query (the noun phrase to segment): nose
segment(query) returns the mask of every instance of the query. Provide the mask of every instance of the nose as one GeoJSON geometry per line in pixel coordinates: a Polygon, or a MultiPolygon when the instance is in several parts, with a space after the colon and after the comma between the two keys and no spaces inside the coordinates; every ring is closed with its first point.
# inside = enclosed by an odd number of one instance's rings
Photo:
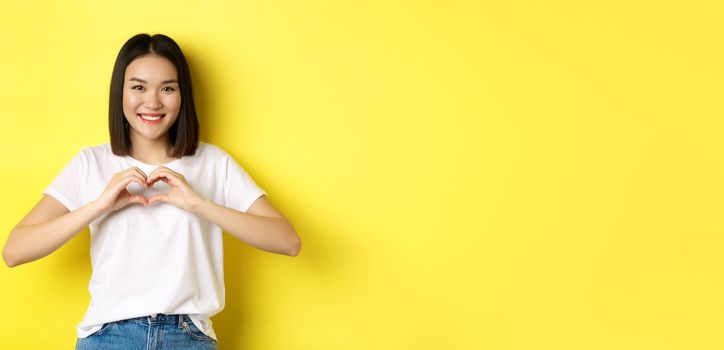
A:
{"type": "Polygon", "coordinates": [[[163,106],[157,92],[152,92],[148,94],[144,104],[146,108],[154,110],[157,109],[161,108],[163,106]]]}

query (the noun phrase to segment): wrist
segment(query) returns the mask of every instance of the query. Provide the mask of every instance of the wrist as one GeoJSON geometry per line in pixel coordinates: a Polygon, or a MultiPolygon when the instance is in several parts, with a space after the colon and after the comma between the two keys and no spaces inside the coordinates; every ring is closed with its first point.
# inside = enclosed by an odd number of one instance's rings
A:
{"type": "Polygon", "coordinates": [[[191,207],[189,211],[195,214],[200,215],[201,215],[205,208],[211,204],[213,203],[209,200],[204,198],[199,198],[191,207]]]}
{"type": "Polygon", "coordinates": [[[87,204],[86,207],[88,207],[92,212],[94,217],[98,217],[106,214],[110,212],[110,208],[106,208],[96,200],[97,201],[92,201],[87,204]]]}

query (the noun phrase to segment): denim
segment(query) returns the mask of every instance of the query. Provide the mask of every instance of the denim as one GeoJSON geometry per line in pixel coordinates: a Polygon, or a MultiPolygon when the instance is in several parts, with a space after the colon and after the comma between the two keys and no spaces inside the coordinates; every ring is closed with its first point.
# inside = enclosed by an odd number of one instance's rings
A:
{"type": "Polygon", "coordinates": [[[202,332],[193,324],[188,315],[174,315],[156,314],[158,315],[133,318],[104,324],[101,329],[86,338],[78,338],[75,350],[93,350],[97,349],[112,350],[142,350],[181,349],[196,350],[217,349],[217,342],[202,332]]]}

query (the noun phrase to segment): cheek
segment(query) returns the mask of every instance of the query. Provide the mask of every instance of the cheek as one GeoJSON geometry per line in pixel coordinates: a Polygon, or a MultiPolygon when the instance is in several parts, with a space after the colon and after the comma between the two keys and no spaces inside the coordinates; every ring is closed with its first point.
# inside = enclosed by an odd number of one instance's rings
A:
{"type": "Polygon", "coordinates": [[[132,111],[136,106],[139,102],[139,98],[135,96],[127,94],[123,94],[123,106],[124,110],[128,110],[132,111]]]}
{"type": "Polygon", "coordinates": [[[176,95],[172,95],[174,96],[168,96],[168,98],[164,101],[164,105],[168,108],[172,110],[178,110],[180,107],[180,103],[181,101],[180,96],[176,95]]]}

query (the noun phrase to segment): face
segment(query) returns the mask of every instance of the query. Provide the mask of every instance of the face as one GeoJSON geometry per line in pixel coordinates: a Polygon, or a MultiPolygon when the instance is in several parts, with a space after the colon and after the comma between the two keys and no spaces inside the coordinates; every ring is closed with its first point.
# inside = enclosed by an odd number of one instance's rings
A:
{"type": "Polygon", "coordinates": [[[124,79],[123,94],[123,110],[125,117],[130,125],[131,141],[140,137],[150,140],[154,140],[166,138],[168,130],[173,124],[178,116],[181,100],[176,68],[168,59],[158,56],[149,54],[135,59],[126,67],[124,79]]]}

